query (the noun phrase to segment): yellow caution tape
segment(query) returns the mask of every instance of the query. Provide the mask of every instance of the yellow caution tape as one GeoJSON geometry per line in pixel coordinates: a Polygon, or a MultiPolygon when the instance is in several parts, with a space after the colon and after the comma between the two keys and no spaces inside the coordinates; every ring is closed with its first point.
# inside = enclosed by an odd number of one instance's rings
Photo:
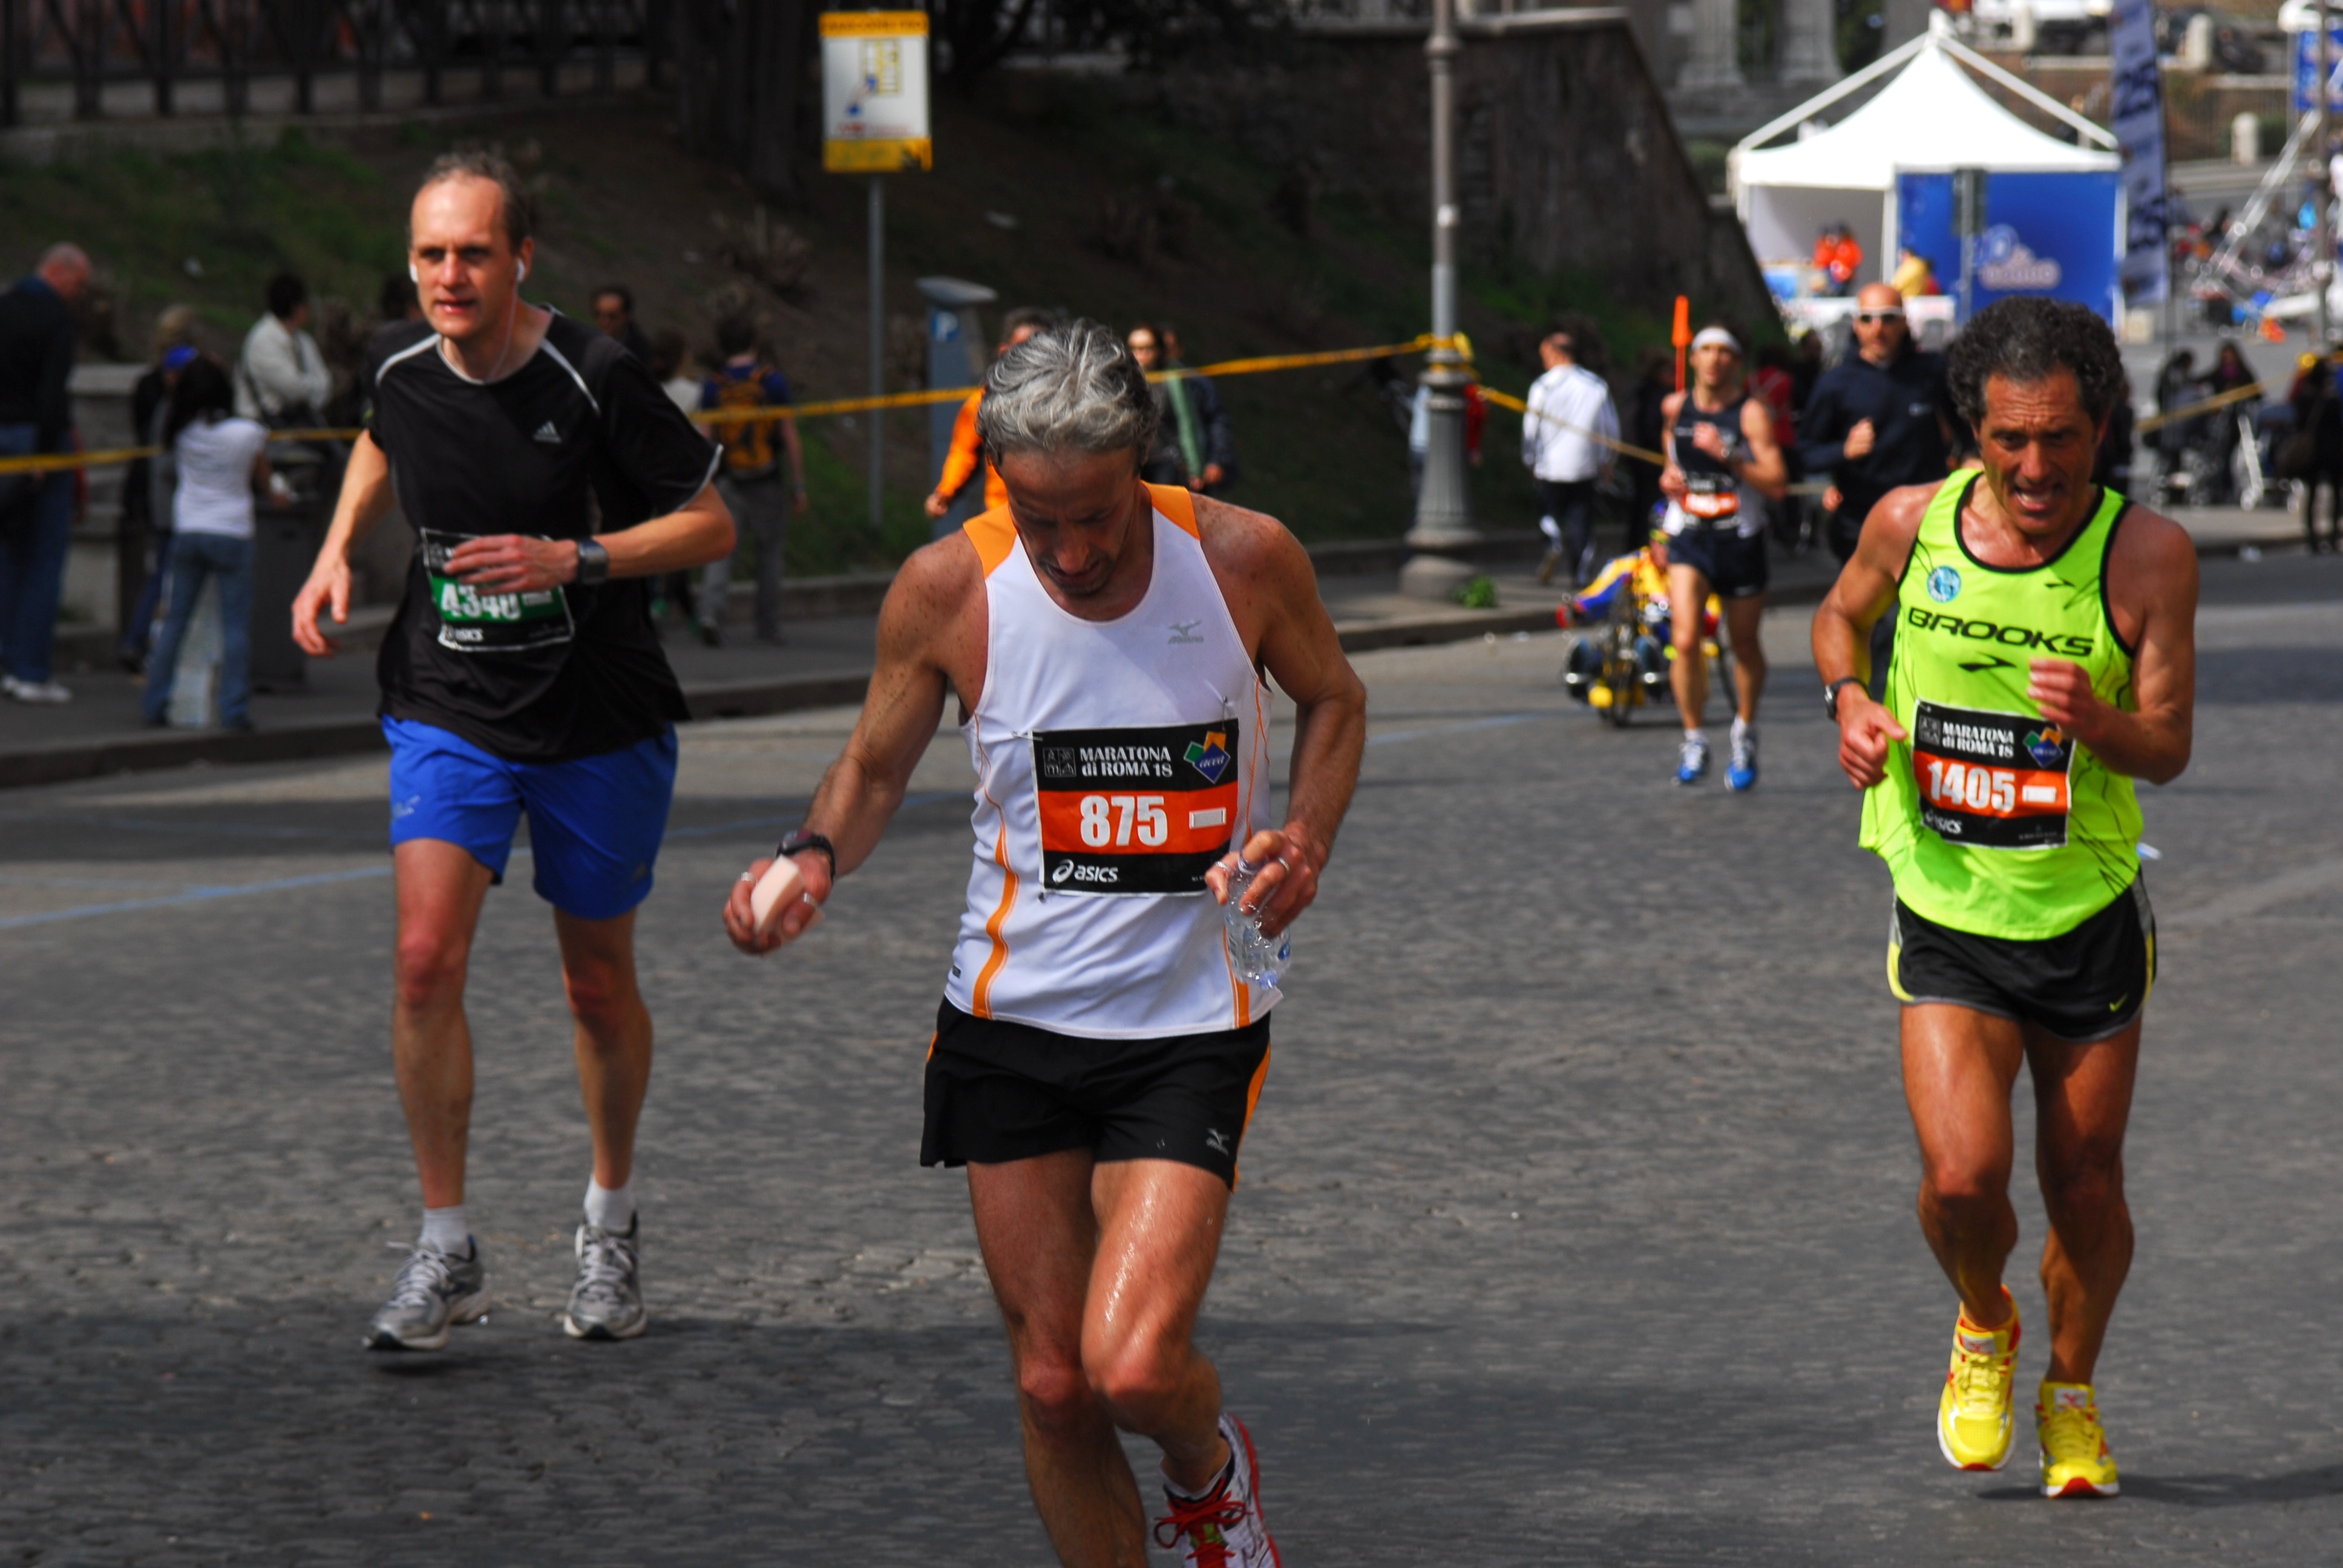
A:
{"type": "MultiPolygon", "coordinates": [[[[963,401],[982,388],[973,385],[894,394],[826,400],[787,406],[703,411],[689,416],[699,424],[719,427],[780,418],[806,418],[963,401]]],[[[1428,334],[1405,343],[1350,349],[1238,359],[1204,366],[1149,373],[1148,380],[1157,382],[1201,377],[1229,377],[1383,358],[1424,351],[1440,345],[1440,340],[1428,334]]]]}
{"type": "Polygon", "coordinates": [[[1486,400],[1495,405],[1583,436],[1622,455],[1652,464],[1664,466],[1668,460],[1664,454],[1625,443],[1541,411],[1532,416],[1523,399],[1484,386],[1482,394],[1486,400]]]}
{"type": "MultiPolygon", "coordinates": [[[[981,387],[966,386],[762,407],[709,410],[689,416],[702,426],[719,427],[783,418],[804,419],[963,401],[981,387]]],[[[1151,382],[1199,377],[1230,377],[1384,358],[1422,352],[1443,346],[1443,340],[1427,334],[1404,343],[1349,349],[1235,359],[1205,366],[1150,373],[1151,382]]],[[[148,446],[85,453],[66,453],[0,458],[0,473],[45,472],[107,466],[156,456],[161,448],[148,446]]],[[[356,440],[361,428],[272,431],[270,441],[356,440]]],[[[1470,357],[1469,345],[1461,336],[1448,341],[1470,357]]]]}
{"type": "Polygon", "coordinates": [[[2137,426],[2137,432],[2143,434],[2179,421],[2240,402],[2260,398],[2268,395],[2258,381],[2210,397],[2142,419],[2137,426]]]}
{"type": "MultiPolygon", "coordinates": [[[[122,464],[159,455],[163,448],[153,445],[91,452],[47,454],[21,457],[0,457],[0,474],[28,472],[50,472],[122,464]]],[[[358,428],[317,428],[269,432],[269,442],[334,440],[354,440],[365,432],[358,428]]]]}

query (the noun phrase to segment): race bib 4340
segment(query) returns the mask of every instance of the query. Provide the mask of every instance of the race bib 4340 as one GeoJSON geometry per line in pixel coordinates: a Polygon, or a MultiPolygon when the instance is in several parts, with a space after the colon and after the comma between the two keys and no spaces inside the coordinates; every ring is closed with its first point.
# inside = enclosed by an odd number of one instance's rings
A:
{"type": "Polygon", "coordinates": [[[447,558],[469,536],[420,529],[417,541],[430,594],[440,621],[439,644],[464,652],[498,652],[531,648],[570,641],[575,630],[566,594],[562,587],[522,593],[498,593],[480,590],[447,574],[447,558]]]}
{"type": "Polygon", "coordinates": [[[2073,739],[2042,719],[1996,711],[1955,708],[1923,700],[1918,702],[1911,739],[1912,761],[1923,824],[1948,841],[1994,849],[2032,849],[2061,847],[2066,842],[2073,739]]]}
{"type": "Polygon", "coordinates": [[[1239,802],[1239,729],[1235,719],[1192,724],[1041,732],[1031,736],[1041,833],[1043,894],[1183,895],[1205,892],[1204,872],[1230,849],[1239,802]]]}

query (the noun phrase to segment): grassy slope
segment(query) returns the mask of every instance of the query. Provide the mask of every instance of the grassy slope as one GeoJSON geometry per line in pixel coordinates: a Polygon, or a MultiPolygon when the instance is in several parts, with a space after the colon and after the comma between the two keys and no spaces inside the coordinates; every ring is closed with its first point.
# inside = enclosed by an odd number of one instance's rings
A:
{"type": "MultiPolygon", "coordinates": [[[[0,262],[19,266],[49,238],[70,236],[96,254],[119,295],[124,352],[138,357],[154,312],[176,299],[198,305],[219,347],[234,347],[271,272],[287,266],[362,309],[401,260],[405,197],[429,156],[464,137],[502,144],[542,185],[546,216],[530,296],[580,313],[594,284],[617,276],[635,286],[642,322],[708,337],[708,295],[736,277],[717,257],[719,212],[739,222],[752,204],[729,169],[679,151],[659,108],[547,111],[462,127],[410,126],[394,135],[290,134],[277,143],[159,158],[130,152],[0,176],[0,231],[16,241],[0,262]]],[[[1110,86],[1007,83],[982,105],[939,105],[936,171],[890,179],[888,303],[899,334],[917,334],[921,309],[911,278],[940,272],[990,284],[1007,304],[1035,302],[1123,325],[1148,316],[1174,320],[1198,361],[1405,339],[1422,328],[1426,247],[1421,236],[1378,226],[1361,204],[1328,199],[1306,240],[1269,216],[1275,175],[1231,147],[1116,103],[1110,86]],[[1190,214],[1185,245],[1141,262],[1112,259],[1091,243],[1104,200],[1168,190],[1190,214]],[[986,222],[987,211],[1014,216],[1011,231],[986,222]]],[[[1225,380],[1246,471],[1234,498],[1278,515],[1307,538],[1387,537],[1405,528],[1409,508],[1403,439],[1355,366],[1225,380]]],[[[816,247],[807,285],[793,300],[758,296],[783,359],[804,397],[854,395],[867,386],[862,183],[814,174],[807,209],[788,218],[816,247]]],[[[813,518],[791,539],[792,568],[806,572],[887,564],[924,538],[925,414],[890,417],[887,521],[876,537],[866,523],[863,431],[833,419],[809,427],[813,518]]],[[[1468,274],[1465,315],[1491,384],[1519,392],[1532,371],[1493,355],[1519,326],[1563,307],[1593,309],[1621,351],[1664,326],[1610,310],[1595,281],[1468,274]]],[[[1526,527],[1530,491],[1512,454],[1516,426],[1495,415],[1475,499],[1484,527],[1526,527]]]]}

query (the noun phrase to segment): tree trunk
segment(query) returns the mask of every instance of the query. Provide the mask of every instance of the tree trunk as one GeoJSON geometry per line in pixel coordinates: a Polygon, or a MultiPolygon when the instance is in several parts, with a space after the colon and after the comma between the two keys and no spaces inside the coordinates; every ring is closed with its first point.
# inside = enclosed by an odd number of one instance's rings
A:
{"type": "Polygon", "coordinates": [[[782,208],[799,206],[804,194],[797,166],[797,130],[814,13],[802,0],[676,0],[678,127],[687,143],[732,160],[762,199],[782,208]]]}

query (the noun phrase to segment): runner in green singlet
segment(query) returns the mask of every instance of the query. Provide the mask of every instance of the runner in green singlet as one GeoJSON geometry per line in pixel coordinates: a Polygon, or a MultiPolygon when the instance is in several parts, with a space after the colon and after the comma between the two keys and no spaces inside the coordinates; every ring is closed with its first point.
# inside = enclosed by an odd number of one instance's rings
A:
{"type": "Polygon", "coordinates": [[[2031,1068],[2037,1111],[2036,1164],[2050,1224],[2041,1267],[2052,1343],[2035,1409],[2045,1494],[2115,1495],[2119,1485],[2091,1385],[2096,1361],[2133,1251],[2121,1158],[2146,1000],[2155,978],[2155,925],[2140,874],[2136,779],[2167,783],[2187,765],[2192,736],[2197,558],[2180,527],[2091,483],[2094,456],[2124,384],[2118,348],[2106,324],[2082,306],[2020,297],[1981,311],[1953,346],[1947,375],[1955,402],[1978,433],[1982,468],[1891,492],[1868,515],[1857,549],[1814,620],[1814,648],[1848,778],[1866,791],[1861,842],[1887,861],[1896,887],[1886,977],[1900,1003],[1904,1082],[1922,1154],[1920,1226],[1962,1302],[1936,1424],[1941,1452],[1961,1469],[1998,1470],[2011,1448],[2019,1318],[2001,1276],[2018,1233],[2008,1190],[2014,1154],[2009,1098],[2020,1068],[2031,1068]],[[1893,616],[1887,667],[1863,678],[1871,628],[1893,616]]]}

